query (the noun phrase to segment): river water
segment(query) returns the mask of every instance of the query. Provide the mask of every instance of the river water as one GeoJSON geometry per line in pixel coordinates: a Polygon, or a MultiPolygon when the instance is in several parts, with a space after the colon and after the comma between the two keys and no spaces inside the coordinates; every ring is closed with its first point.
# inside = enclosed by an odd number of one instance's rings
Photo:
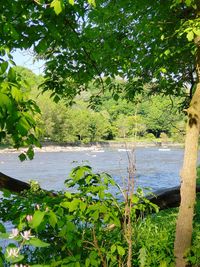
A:
{"type": "MultiPolygon", "coordinates": [[[[128,161],[128,156],[127,152],[119,149],[105,149],[101,150],[60,152],[36,152],[34,160],[30,161],[20,162],[16,153],[4,153],[0,154],[0,171],[12,177],[26,182],[31,179],[33,179],[39,182],[42,188],[50,190],[61,190],[65,189],[64,182],[68,175],[71,169],[79,164],[90,164],[95,172],[106,172],[112,175],[117,182],[121,185],[124,178],[127,177],[128,161]]],[[[183,150],[175,148],[161,150],[157,147],[149,148],[136,148],[134,154],[136,168],[135,179],[137,186],[148,187],[154,191],[160,189],[169,188],[178,185],[180,180],[179,175],[180,169],[182,165],[183,155],[183,150]]]]}

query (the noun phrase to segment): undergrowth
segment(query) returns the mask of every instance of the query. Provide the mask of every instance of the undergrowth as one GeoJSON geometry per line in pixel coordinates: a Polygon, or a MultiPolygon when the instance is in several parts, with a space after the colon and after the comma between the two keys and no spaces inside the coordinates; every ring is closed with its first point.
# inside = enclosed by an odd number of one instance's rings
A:
{"type": "MultiPolygon", "coordinates": [[[[0,224],[0,238],[9,240],[9,244],[1,249],[0,266],[33,266],[37,267],[44,266],[66,266],[71,267],[86,266],[122,266],[128,266],[143,267],[174,267],[173,246],[177,213],[177,209],[170,209],[158,212],[158,208],[145,197],[143,192],[140,188],[133,194],[129,186],[124,192],[107,173],[95,174],[89,166],[75,167],[66,183],[67,191],[54,194],[43,191],[36,184],[32,184],[32,189],[20,195],[15,195],[5,191],[0,204],[0,216],[4,222],[12,222],[13,226],[12,232],[7,232],[3,224],[0,224]],[[111,194],[110,187],[115,187],[116,195],[111,194]],[[125,196],[124,201],[121,200],[121,193],[125,196]]],[[[187,256],[189,266],[200,266],[200,197],[198,193],[194,223],[193,244],[187,256]]]]}

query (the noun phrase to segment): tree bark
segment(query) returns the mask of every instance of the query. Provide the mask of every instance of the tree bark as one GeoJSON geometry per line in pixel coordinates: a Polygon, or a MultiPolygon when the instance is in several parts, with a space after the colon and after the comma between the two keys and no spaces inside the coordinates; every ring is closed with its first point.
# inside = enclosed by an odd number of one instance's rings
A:
{"type": "Polygon", "coordinates": [[[192,232],[193,226],[194,207],[196,195],[196,169],[198,153],[198,143],[200,124],[200,83],[198,83],[196,90],[191,102],[190,106],[187,111],[188,115],[188,119],[186,132],[185,149],[183,165],[181,173],[181,187],[180,192],[181,196],[181,200],[177,222],[176,229],[176,233],[174,247],[174,252],[176,259],[176,267],[185,267],[186,265],[185,255],[189,249],[191,245],[192,232]]]}

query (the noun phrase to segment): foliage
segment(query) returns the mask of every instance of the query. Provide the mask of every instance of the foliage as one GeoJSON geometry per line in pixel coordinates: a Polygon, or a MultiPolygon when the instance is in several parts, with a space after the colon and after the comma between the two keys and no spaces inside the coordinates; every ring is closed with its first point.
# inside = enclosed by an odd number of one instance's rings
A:
{"type": "Polygon", "coordinates": [[[8,49],[4,48],[0,48],[0,143],[7,136],[11,136],[12,141],[12,145],[16,148],[23,147],[28,147],[27,151],[19,156],[21,160],[25,160],[26,156],[31,159],[33,158],[33,152],[32,145],[40,146],[38,139],[39,130],[36,123],[36,116],[41,112],[35,101],[29,99],[26,81],[16,72],[13,66],[13,61],[8,49]]]}
{"type": "Polygon", "coordinates": [[[40,57],[46,60],[45,75],[46,79],[44,85],[45,90],[52,90],[52,96],[56,100],[67,97],[71,104],[74,96],[87,89],[88,84],[94,79],[96,84],[103,90],[104,84],[108,84],[114,98],[119,98],[118,94],[121,90],[119,84],[113,84],[111,78],[115,77],[126,78],[127,82],[125,88],[127,98],[131,99],[143,90],[146,84],[154,82],[154,86],[150,93],[161,92],[168,95],[187,95],[184,84],[190,82],[194,79],[194,44],[187,41],[188,33],[190,40],[199,35],[198,26],[198,20],[194,20],[195,9],[190,1],[177,2],[169,0],[164,2],[157,0],[152,3],[146,0],[130,2],[129,0],[123,0],[116,2],[100,0],[95,5],[82,0],[76,1],[49,0],[45,2],[40,1],[17,3],[4,2],[1,7],[2,37],[1,45],[6,42],[10,49],[18,48],[25,49],[32,47],[35,53],[40,57]],[[144,9],[149,11],[144,13],[144,9]]]}
{"type": "Polygon", "coordinates": [[[88,107],[90,97],[97,89],[91,85],[90,86],[87,93],[83,93],[78,97],[74,98],[76,102],[71,107],[67,107],[63,100],[56,104],[50,97],[50,93],[46,92],[43,95],[38,87],[42,81],[42,77],[36,75],[27,69],[20,67],[15,67],[16,71],[25,77],[30,87],[30,96],[35,100],[41,111],[41,116],[37,118],[38,125],[43,129],[39,139],[43,140],[46,139],[61,142],[89,142],[105,140],[110,140],[121,137],[134,137],[137,139],[144,137],[148,140],[148,133],[154,133],[158,138],[162,132],[167,134],[170,138],[174,137],[174,140],[181,139],[184,134],[184,127],[180,134],[178,130],[180,127],[183,117],[179,112],[178,108],[184,99],[177,97],[172,100],[169,97],[163,100],[161,96],[156,95],[152,97],[148,96],[148,90],[144,91],[143,94],[137,96],[133,103],[128,102],[123,98],[116,100],[113,99],[111,93],[107,92],[101,99],[101,104],[97,105],[94,110],[88,107]]]}
{"type": "MultiPolygon", "coordinates": [[[[4,226],[0,223],[0,237],[4,239],[9,238],[9,244],[6,249],[10,253],[5,254],[5,247],[0,255],[3,266],[10,266],[10,264],[21,264],[33,266],[122,266],[126,263],[128,246],[125,236],[124,227],[125,205],[120,196],[119,188],[115,183],[110,176],[104,173],[100,174],[94,174],[89,166],[80,166],[73,169],[69,177],[65,183],[68,189],[67,191],[56,194],[52,192],[46,192],[38,188],[38,184],[32,183],[32,187],[31,191],[26,191],[21,195],[12,195],[5,191],[4,196],[0,204],[0,215],[3,221],[11,221],[15,230],[10,233],[6,233],[4,226]],[[9,254],[20,247],[20,257],[10,257],[9,254]],[[119,194],[115,195],[111,193],[113,189],[118,190],[119,194]]],[[[154,214],[147,212],[148,208],[155,210],[155,207],[145,198],[140,188],[133,197],[132,214],[132,266],[136,267],[167,266],[174,267],[173,246],[177,213],[177,209],[170,209],[154,214]],[[143,213],[147,211],[145,218],[143,213]]],[[[194,266],[198,266],[200,262],[199,249],[199,220],[200,212],[199,205],[200,203],[198,195],[197,201],[195,221],[195,230],[193,236],[193,243],[191,249],[187,254],[188,263],[194,266]]]]}
{"type": "MultiPolygon", "coordinates": [[[[127,207],[121,198],[120,189],[109,175],[104,173],[100,174],[95,174],[89,166],[79,166],[74,168],[65,183],[68,190],[64,192],[57,193],[44,191],[38,187],[37,183],[32,182],[30,191],[24,191],[22,195],[12,195],[7,191],[4,192],[4,197],[0,203],[0,216],[4,222],[11,221],[14,228],[11,233],[7,233],[3,224],[0,224],[0,235],[1,239],[9,239],[9,244],[4,248],[0,254],[0,262],[6,266],[13,266],[18,263],[26,265],[39,266],[123,266],[127,259],[127,254],[128,246],[125,233],[124,223],[126,223],[125,216],[127,207]],[[111,193],[113,189],[120,192],[114,195],[111,193]]],[[[132,199],[131,221],[132,231],[132,263],[134,267],[174,266],[173,247],[177,209],[171,209],[154,214],[148,213],[148,209],[155,211],[156,207],[149,202],[145,197],[141,189],[138,189],[132,199]]],[[[200,263],[199,248],[199,221],[200,211],[199,206],[200,202],[198,196],[197,201],[195,221],[195,230],[193,236],[193,243],[191,249],[187,255],[188,263],[196,267],[200,263]]]]}
{"type": "MultiPolygon", "coordinates": [[[[34,190],[26,192],[21,196],[9,195],[4,194],[4,198],[0,204],[0,216],[5,221],[12,221],[13,226],[19,230],[14,230],[10,235],[5,233],[3,226],[0,229],[2,233],[0,238],[6,238],[10,237],[10,243],[6,250],[9,251],[12,245],[19,249],[24,258],[12,257],[6,254],[1,256],[3,261],[9,263],[18,261],[22,264],[39,264],[43,266],[116,266],[123,266],[127,259],[127,250],[128,246],[124,230],[125,224],[125,211],[126,207],[125,203],[111,193],[113,186],[119,188],[108,174],[94,174],[89,166],[80,166],[73,169],[70,176],[65,183],[69,191],[55,195],[48,194],[41,190],[34,190]],[[25,232],[28,236],[28,240],[24,240],[25,232]]],[[[144,213],[148,209],[153,210],[157,207],[150,203],[144,196],[141,190],[138,190],[132,199],[131,220],[134,228],[142,223],[139,213],[144,213]]],[[[137,262],[135,266],[139,266],[141,244],[134,243],[134,260],[137,262]]],[[[131,239],[136,237],[135,230],[131,239]]]]}

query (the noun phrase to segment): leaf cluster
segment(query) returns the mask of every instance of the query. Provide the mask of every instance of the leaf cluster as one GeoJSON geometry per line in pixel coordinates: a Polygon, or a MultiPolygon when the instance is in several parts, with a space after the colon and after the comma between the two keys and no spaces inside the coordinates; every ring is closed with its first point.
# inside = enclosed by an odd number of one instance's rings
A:
{"type": "Polygon", "coordinates": [[[13,62],[8,49],[2,47],[0,50],[0,143],[7,136],[11,137],[13,146],[16,148],[23,147],[28,147],[27,152],[20,155],[20,159],[23,160],[28,156],[31,160],[33,157],[33,152],[32,145],[40,146],[38,139],[39,130],[36,123],[36,116],[41,112],[35,101],[28,98],[27,84],[23,79],[15,70],[13,66],[13,62]]]}
{"type": "MultiPolygon", "coordinates": [[[[14,226],[21,232],[30,229],[33,236],[35,237],[26,242],[20,252],[24,259],[20,258],[20,263],[27,264],[40,264],[44,266],[102,266],[103,262],[107,266],[119,266],[119,263],[124,264],[127,259],[127,253],[128,245],[124,233],[125,207],[124,202],[116,197],[112,193],[112,186],[118,187],[111,177],[107,173],[95,174],[89,166],[79,166],[72,170],[69,178],[65,183],[69,190],[54,197],[47,196],[44,192],[40,191],[31,193],[26,191],[23,196],[5,196],[0,205],[0,216],[5,221],[11,220],[14,226]],[[32,219],[27,221],[27,215],[32,215],[32,219]]],[[[138,212],[143,212],[152,204],[145,200],[144,196],[139,191],[135,195],[132,203],[133,207],[131,214],[133,226],[140,222],[138,212]]],[[[8,256],[4,255],[3,260],[8,263],[11,259],[8,256]]],[[[1,238],[7,238],[6,234],[1,234],[1,238]]],[[[6,232],[2,225],[1,232],[6,232]]],[[[16,238],[17,243],[22,241],[16,238]]],[[[135,233],[132,234],[134,239],[135,233]]]]}

